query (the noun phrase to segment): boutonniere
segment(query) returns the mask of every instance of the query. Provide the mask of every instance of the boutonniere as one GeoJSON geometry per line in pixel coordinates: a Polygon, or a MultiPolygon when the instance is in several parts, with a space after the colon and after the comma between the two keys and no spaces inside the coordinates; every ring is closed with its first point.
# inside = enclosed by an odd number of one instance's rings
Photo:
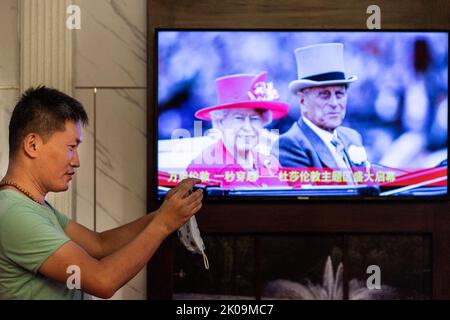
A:
{"type": "Polygon", "coordinates": [[[360,146],[351,145],[348,149],[348,155],[351,162],[357,165],[360,165],[367,161],[367,155],[364,147],[360,146]]]}

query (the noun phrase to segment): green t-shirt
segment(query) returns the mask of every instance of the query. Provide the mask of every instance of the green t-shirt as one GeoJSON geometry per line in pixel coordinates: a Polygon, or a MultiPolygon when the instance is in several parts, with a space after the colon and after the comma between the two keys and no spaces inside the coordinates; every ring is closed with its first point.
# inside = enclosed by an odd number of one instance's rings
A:
{"type": "Polygon", "coordinates": [[[70,240],[64,232],[70,220],[65,216],[53,208],[40,205],[21,193],[9,189],[0,191],[0,300],[6,299],[67,300],[76,300],[83,299],[83,292],[76,289],[68,289],[66,283],[62,283],[46,278],[38,272],[43,262],[65,243],[70,240]]]}

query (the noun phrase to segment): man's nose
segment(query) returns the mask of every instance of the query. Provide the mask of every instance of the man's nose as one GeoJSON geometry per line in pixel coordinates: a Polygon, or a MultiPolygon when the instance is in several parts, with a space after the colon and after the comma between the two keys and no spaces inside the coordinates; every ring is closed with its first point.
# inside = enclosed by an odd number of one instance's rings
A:
{"type": "Polygon", "coordinates": [[[71,166],[76,168],[80,167],[80,161],[79,159],[78,152],[76,149],[73,154],[73,157],[70,164],[71,164],[71,166]]]}
{"type": "Polygon", "coordinates": [[[337,107],[338,103],[338,99],[337,99],[336,95],[332,94],[329,100],[329,105],[333,107],[337,107]]]}

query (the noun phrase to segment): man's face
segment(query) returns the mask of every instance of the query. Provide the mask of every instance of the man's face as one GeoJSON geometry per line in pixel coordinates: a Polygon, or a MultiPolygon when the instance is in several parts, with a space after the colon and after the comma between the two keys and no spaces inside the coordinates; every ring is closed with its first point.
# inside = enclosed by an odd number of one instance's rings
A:
{"type": "Polygon", "coordinates": [[[78,147],[82,140],[82,134],[80,124],[68,121],[65,123],[65,130],[61,132],[55,132],[42,147],[39,153],[38,164],[41,180],[45,188],[49,192],[59,192],[67,190],[77,167],[81,166],[78,155],[78,147]]]}
{"type": "Polygon", "coordinates": [[[237,108],[230,111],[220,123],[220,128],[223,134],[225,144],[230,151],[235,150],[239,152],[246,152],[252,150],[258,143],[259,132],[264,127],[262,115],[258,110],[242,108],[237,108]]]}
{"type": "Polygon", "coordinates": [[[336,128],[341,125],[346,114],[347,94],[346,87],[342,85],[337,85],[333,86],[310,87],[298,93],[303,116],[322,129],[332,132],[336,128]]]}

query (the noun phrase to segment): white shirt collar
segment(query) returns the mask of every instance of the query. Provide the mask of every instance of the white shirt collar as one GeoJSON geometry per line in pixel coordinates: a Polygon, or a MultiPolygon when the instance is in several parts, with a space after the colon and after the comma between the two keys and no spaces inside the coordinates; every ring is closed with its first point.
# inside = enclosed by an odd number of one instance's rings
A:
{"type": "Polygon", "coordinates": [[[321,139],[322,140],[327,143],[331,143],[332,139],[336,136],[336,130],[333,131],[333,133],[331,133],[319,127],[313,123],[308,119],[302,116],[302,120],[318,135],[321,139]]]}

